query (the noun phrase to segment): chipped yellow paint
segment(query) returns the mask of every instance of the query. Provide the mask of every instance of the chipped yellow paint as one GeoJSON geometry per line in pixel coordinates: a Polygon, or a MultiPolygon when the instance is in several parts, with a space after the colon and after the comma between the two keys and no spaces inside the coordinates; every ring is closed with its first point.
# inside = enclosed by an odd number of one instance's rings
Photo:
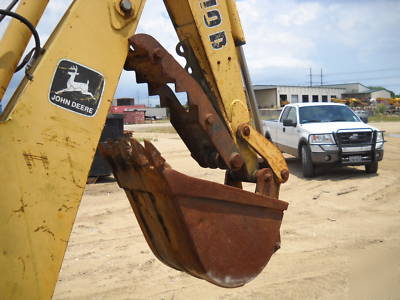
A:
{"type": "Polygon", "coordinates": [[[85,185],[90,166],[110,104],[124,64],[128,49],[128,37],[134,32],[145,1],[135,0],[135,17],[128,18],[115,14],[112,18],[126,25],[117,29],[112,24],[110,7],[115,8],[115,0],[80,0],[74,2],[47,43],[45,53],[33,68],[33,81],[23,80],[2,116],[3,120],[0,124],[0,259],[0,299],[49,299],[52,295],[70,234],[85,185]],[[105,76],[105,87],[100,105],[95,117],[87,117],[61,108],[49,102],[49,91],[57,65],[61,59],[66,59],[85,65],[105,76]]]}

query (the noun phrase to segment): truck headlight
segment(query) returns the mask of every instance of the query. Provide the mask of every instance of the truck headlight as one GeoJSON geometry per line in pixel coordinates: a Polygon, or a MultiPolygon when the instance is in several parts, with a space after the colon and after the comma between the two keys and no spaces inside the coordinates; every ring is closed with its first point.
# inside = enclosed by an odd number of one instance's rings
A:
{"type": "Polygon", "coordinates": [[[335,144],[332,134],[313,134],[309,136],[309,143],[312,144],[335,144]]]}
{"type": "Polygon", "coordinates": [[[383,149],[384,139],[383,132],[381,131],[376,133],[378,134],[377,135],[375,148],[378,149],[383,149]]]}
{"type": "Polygon", "coordinates": [[[378,143],[380,143],[384,141],[383,132],[381,131],[379,132],[377,132],[377,136],[376,141],[378,143]]]}

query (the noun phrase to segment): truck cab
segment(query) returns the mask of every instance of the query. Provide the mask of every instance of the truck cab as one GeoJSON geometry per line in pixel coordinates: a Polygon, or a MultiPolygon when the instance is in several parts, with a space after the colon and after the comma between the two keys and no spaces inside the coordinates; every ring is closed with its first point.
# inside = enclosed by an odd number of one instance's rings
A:
{"type": "Polygon", "coordinates": [[[383,132],[361,121],[359,117],[348,107],[344,104],[330,103],[299,103],[286,105],[282,111],[278,120],[274,121],[263,121],[263,127],[265,136],[277,145],[281,151],[292,155],[302,160],[303,173],[304,177],[313,177],[315,173],[315,167],[319,165],[352,165],[364,165],[367,173],[377,173],[378,163],[383,158],[384,148],[383,132]]]}

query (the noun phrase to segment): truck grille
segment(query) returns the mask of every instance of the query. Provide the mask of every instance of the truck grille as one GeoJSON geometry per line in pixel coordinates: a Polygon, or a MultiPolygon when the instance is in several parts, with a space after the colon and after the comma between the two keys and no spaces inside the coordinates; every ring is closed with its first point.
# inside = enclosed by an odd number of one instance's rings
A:
{"type": "Polygon", "coordinates": [[[337,133],[336,138],[337,136],[338,142],[342,145],[346,145],[367,144],[371,144],[372,140],[372,131],[365,131],[361,132],[341,132],[337,133]]]}

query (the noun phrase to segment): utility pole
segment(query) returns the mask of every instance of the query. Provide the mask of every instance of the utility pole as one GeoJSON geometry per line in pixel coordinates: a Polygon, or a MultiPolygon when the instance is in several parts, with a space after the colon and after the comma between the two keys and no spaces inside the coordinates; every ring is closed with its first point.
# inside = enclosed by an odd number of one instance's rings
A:
{"type": "Polygon", "coordinates": [[[310,87],[312,87],[312,68],[310,68],[310,70],[308,71],[310,71],[309,75],[310,79],[310,87]]]}
{"type": "Polygon", "coordinates": [[[321,80],[320,83],[321,87],[323,84],[323,72],[321,67],[320,80],[321,80]]]}

